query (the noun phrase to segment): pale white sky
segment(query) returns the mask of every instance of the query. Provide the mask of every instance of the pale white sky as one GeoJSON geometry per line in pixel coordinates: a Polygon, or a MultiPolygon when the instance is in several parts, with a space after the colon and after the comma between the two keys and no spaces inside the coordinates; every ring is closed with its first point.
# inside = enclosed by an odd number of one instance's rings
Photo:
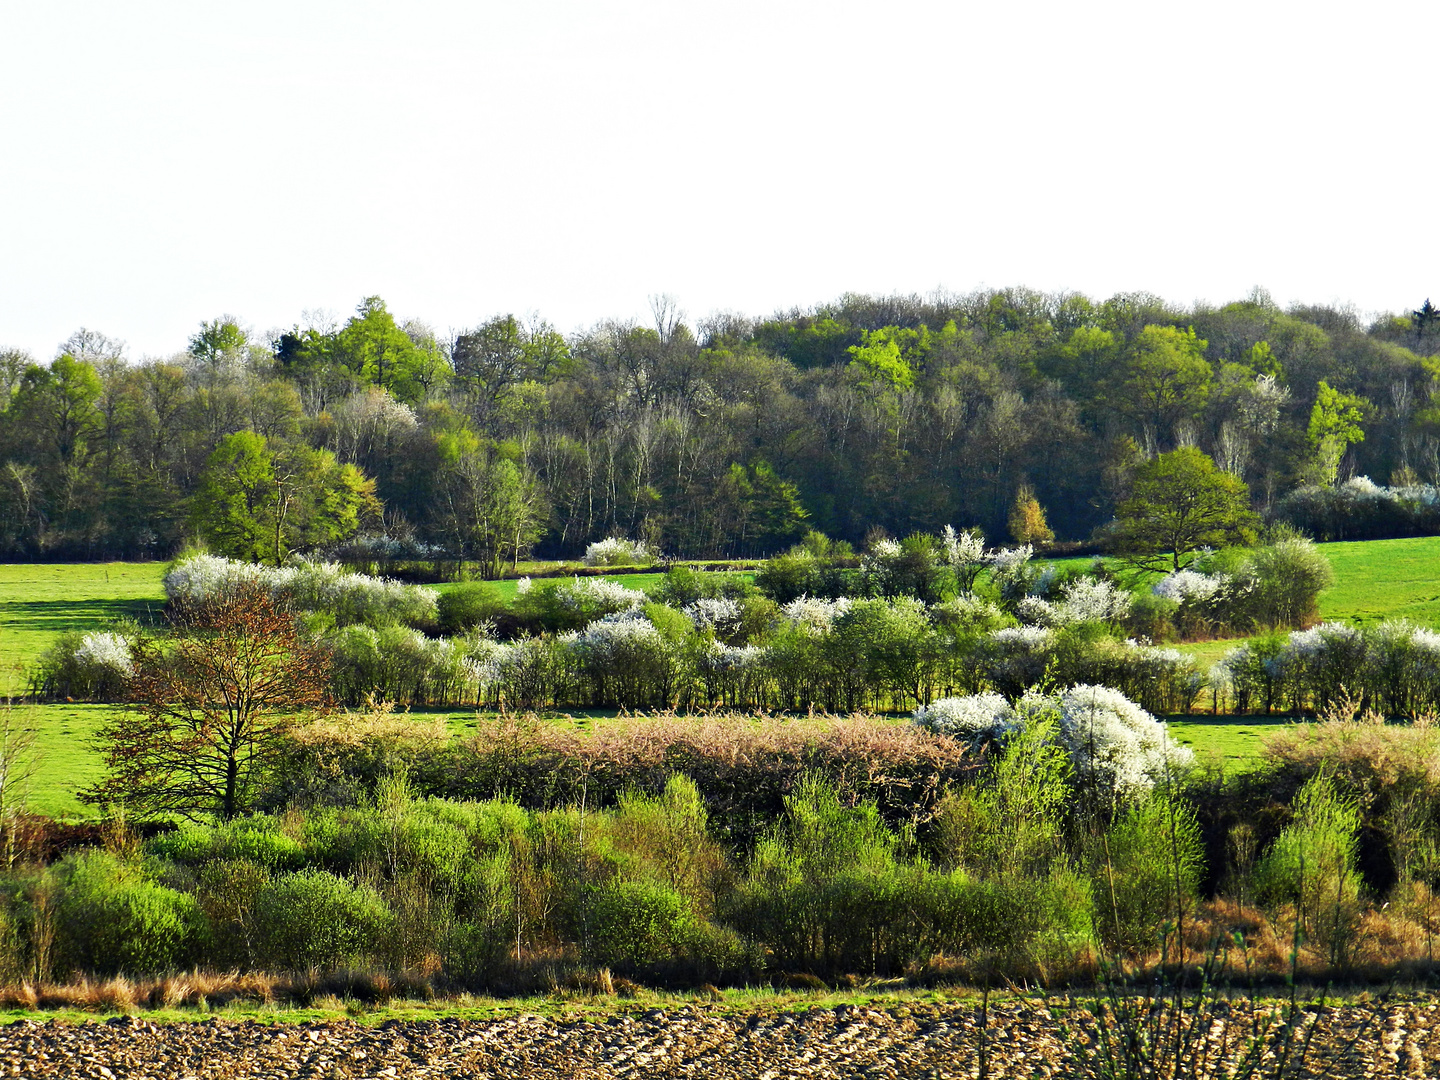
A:
{"type": "Polygon", "coordinates": [[[1366,312],[1438,300],[1434,6],[1417,3],[1020,3],[577,3],[513,0],[503,3],[0,1],[0,342],[46,357],[81,324],[129,341],[131,357],[176,352],[201,320],[229,312],[262,331],[323,307],[345,316],[369,293],[445,332],[505,311],[538,311],[567,332],[603,317],[644,316],[649,293],[671,292],[693,319],[720,308],[761,314],[857,291],[888,293],[1020,284],[1104,295],[1141,288],[1180,302],[1233,300],[1259,283],[1284,302],[1349,302],[1366,312]]]}

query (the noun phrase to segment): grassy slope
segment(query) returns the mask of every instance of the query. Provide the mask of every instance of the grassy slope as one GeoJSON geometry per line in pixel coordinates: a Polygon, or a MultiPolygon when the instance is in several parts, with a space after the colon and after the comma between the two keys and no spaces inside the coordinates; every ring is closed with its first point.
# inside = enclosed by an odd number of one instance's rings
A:
{"type": "Polygon", "coordinates": [[[1320,545],[1335,570],[1337,584],[1321,596],[1321,616],[1328,620],[1349,620],[1364,623],[1403,618],[1428,626],[1440,626],[1440,536],[1377,541],[1335,543],[1320,545]]]}
{"type": "MultiPolygon", "coordinates": [[[[124,615],[146,621],[163,604],[162,564],[96,564],[0,565],[0,685],[19,686],[18,669],[29,665],[58,634],[68,629],[93,629],[124,615]]],[[[1335,568],[1338,584],[1322,597],[1321,612],[1325,618],[1368,622],[1401,617],[1440,627],[1440,537],[1320,545],[1335,568]]],[[[39,732],[41,758],[33,784],[35,808],[45,812],[72,816],[88,810],[73,795],[99,774],[99,764],[88,740],[111,710],[106,706],[60,704],[26,707],[39,732]]],[[[1288,721],[1278,718],[1213,719],[1191,716],[1172,720],[1172,734],[1204,755],[1217,753],[1223,761],[1239,763],[1254,757],[1266,730],[1288,721]]],[[[1180,646],[1206,665],[1215,662],[1238,642],[1214,641],[1180,646]]],[[[659,574],[612,575],[631,587],[645,588],[659,579],[659,574]]],[[[474,723],[472,716],[452,713],[451,727],[461,734],[474,723]]],[[[515,594],[515,580],[492,583],[507,599],[515,594]]]]}

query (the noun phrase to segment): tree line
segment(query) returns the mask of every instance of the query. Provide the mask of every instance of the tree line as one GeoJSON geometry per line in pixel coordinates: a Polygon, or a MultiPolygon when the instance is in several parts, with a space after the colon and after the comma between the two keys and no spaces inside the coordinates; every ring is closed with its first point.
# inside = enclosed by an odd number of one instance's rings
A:
{"type": "Polygon", "coordinates": [[[0,551],[8,558],[166,557],[197,534],[219,553],[264,561],[348,543],[399,556],[472,560],[491,571],[524,554],[572,555],[605,536],[628,536],[680,556],[764,554],[787,547],[811,529],[858,543],[873,529],[901,536],[957,523],[999,538],[1032,497],[1060,539],[1086,539],[1128,500],[1136,468],[1162,453],[1195,448],[1241,484],[1261,512],[1302,487],[1326,489],[1360,474],[1403,488],[1440,481],[1440,322],[1431,306],[1366,322],[1344,307],[1279,307],[1261,289],[1234,303],[1181,308],[1140,292],[1104,300],[1016,288],[928,298],[847,295],[836,302],[755,319],[722,312],[690,326],[667,297],[652,300],[652,325],[613,320],[567,336],[542,320],[502,315],[451,336],[395,317],[378,296],[364,299],[353,315],[256,335],[231,316],[206,321],[174,357],[129,359],[121,342],[85,329],[71,336],[47,364],[16,350],[0,351],[0,551]]]}

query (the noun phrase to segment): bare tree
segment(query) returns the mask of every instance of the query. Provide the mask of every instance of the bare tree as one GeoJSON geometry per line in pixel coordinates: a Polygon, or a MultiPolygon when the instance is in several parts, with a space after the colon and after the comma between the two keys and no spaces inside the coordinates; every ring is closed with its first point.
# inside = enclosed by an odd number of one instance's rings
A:
{"type": "Polygon", "coordinates": [[[263,777],[278,758],[284,738],[301,713],[328,705],[329,659],[323,649],[301,639],[294,618],[258,586],[246,586],[177,617],[173,646],[167,651],[153,644],[141,647],[129,693],[134,707],[104,727],[99,735],[109,775],[81,795],[82,800],[97,805],[122,805],[142,815],[172,813],[194,819],[217,815],[227,820],[251,808],[263,777]]]}
{"type": "Polygon", "coordinates": [[[652,295],[648,298],[657,334],[662,344],[668,344],[672,339],[678,326],[684,318],[684,312],[679,308],[677,299],[670,293],[652,295]]]}

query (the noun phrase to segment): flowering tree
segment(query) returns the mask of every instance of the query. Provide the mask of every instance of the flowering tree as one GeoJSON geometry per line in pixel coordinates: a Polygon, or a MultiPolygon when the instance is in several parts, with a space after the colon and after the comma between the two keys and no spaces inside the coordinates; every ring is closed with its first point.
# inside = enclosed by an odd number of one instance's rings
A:
{"type": "Polygon", "coordinates": [[[227,820],[248,809],[260,780],[277,756],[283,738],[301,712],[322,707],[328,702],[329,660],[323,650],[300,639],[293,617],[278,606],[262,587],[251,585],[234,590],[180,618],[171,650],[144,643],[139,646],[130,692],[134,707],[102,728],[99,737],[106,761],[108,776],[80,796],[92,805],[122,804],[144,815],[173,813],[192,818],[217,815],[227,820]]]}

